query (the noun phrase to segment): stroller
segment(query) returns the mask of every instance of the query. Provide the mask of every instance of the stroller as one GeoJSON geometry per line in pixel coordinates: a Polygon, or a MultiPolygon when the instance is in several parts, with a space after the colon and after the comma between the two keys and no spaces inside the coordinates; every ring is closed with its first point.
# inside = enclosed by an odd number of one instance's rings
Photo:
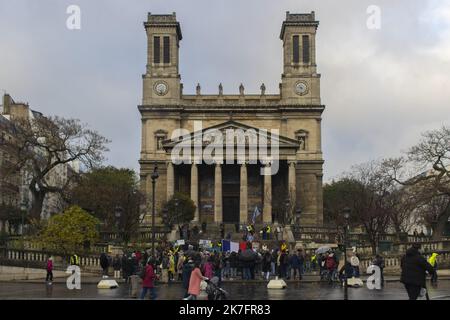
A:
{"type": "Polygon", "coordinates": [[[228,293],[223,289],[218,286],[219,278],[217,277],[210,278],[212,279],[206,281],[207,283],[206,291],[208,298],[208,300],[227,300],[228,298],[228,293]]]}

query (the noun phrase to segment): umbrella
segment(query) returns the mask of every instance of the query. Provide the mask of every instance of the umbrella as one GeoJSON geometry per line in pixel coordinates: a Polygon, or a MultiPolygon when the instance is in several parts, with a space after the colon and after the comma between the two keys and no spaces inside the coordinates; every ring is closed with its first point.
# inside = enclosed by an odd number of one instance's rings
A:
{"type": "Polygon", "coordinates": [[[327,246],[321,246],[323,247],[319,247],[315,252],[317,254],[323,254],[331,250],[331,248],[327,246]]]}

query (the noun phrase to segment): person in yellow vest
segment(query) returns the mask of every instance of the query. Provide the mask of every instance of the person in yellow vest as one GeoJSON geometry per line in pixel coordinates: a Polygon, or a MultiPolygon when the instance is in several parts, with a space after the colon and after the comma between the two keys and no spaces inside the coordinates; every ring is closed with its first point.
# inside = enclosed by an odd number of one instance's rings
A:
{"type": "Polygon", "coordinates": [[[77,254],[73,254],[70,258],[69,264],[72,265],[80,266],[80,260],[78,255],[77,254]]]}
{"type": "Polygon", "coordinates": [[[271,229],[269,225],[267,225],[266,230],[266,236],[267,240],[270,240],[271,239],[270,235],[271,233],[271,229]]]}
{"type": "Polygon", "coordinates": [[[433,254],[429,257],[428,262],[434,269],[435,272],[432,274],[431,278],[431,282],[433,283],[437,283],[437,256],[440,254],[436,253],[431,253],[433,254]]]}
{"type": "Polygon", "coordinates": [[[172,251],[169,251],[169,266],[168,271],[169,277],[169,281],[173,281],[174,280],[175,270],[175,260],[174,255],[172,251]]]}
{"type": "Polygon", "coordinates": [[[311,265],[311,270],[314,271],[315,271],[317,263],[317,257],[315,253],[313,253],[310,260],[311,262],[310,261],[311,265]]]}

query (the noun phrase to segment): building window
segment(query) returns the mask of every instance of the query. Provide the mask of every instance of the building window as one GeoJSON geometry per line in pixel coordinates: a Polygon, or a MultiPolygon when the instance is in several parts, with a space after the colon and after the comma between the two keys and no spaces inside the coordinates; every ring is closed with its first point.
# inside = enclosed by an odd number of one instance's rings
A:
{"type": "Polygon", "coordinates": [[[170,63],[170,38],[167,36],[166,35],[163,39],[163,62],[166,63],[170,63]]]}
{"type": "Polygon", "coordinates": [[[309,36],[307,35],[303,35],[302,38],[303,63],[310,63],[310,47],[309,36]]]}
{"type": "Polygon", "coordinates": [[[154,38],[153,49],[154,63],[160,63],[160,38],[159,36],[155,36],[154,38]]]}
{"type": "Polygon", "coordinates": [[[293,63],[299,63],[299,37],[298,35],[294,35],[293,38],[293,63]]]}
{"type": "Polygon", "coordinates": [[[308,131],[304,130],[299,130],[295,132],[295,134],[296,138],[299,143],[299,149],[300,151],[304,151],[307,150],[308,140],[308,131]]]}
{"type": "Polygon", "coordinates": [[[163,130],[159,130],[155,132],[155,144],[156,142],[155,148],[157,151],[161,151],[164,150],[163,145],[163,141],[167,139],[168,134],[167,131],[163,130]]]}

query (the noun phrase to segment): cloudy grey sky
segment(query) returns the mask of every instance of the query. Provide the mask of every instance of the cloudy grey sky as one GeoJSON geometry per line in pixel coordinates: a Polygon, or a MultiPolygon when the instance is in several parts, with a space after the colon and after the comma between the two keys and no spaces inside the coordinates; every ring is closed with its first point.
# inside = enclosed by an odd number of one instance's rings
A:
{"type": "Polygon", "coordinates": [[[320,23],[317,40],[318,68],[322,76],[322,102],[327,105],[323,118],[323,147],[325,159],[325,180],[331,179],[354,164],[381,157],[395,156],[419,139],[420,132],[450,123],[450,1],[400,0],[308,0],[126,0],[39,0],[0,0],[0,88],[11,94],[15,100],[29,102],[33,108],[46,114],[79,118],[112,140],[108,160],[110,164],[137,169],[140,146],[140,122],[137,107],[141,99],[141,78],[146,62],[146,37],[142,23],[149,11],[153,13],[176,13],[183,32],[180,51],[180,72],[186,93],[193,93],[197,82],[202,83],[202,93],[216,92],[218,83],[223,82],[225,93],[237,93],[239,83],[244,83],[247,92],[257,92],[261,82],[265,82],[268,93],[277,93],[282,69],[282,44],[278,34],[286,12],[315,12],[320,23]],[[67,30],[66,25],[66,8],[73,3],[81,8],[81,30],[67,30]],[[369,30],[366,25],[368,5],[378,5],[381,10],[381,30],[369,30]]]}

